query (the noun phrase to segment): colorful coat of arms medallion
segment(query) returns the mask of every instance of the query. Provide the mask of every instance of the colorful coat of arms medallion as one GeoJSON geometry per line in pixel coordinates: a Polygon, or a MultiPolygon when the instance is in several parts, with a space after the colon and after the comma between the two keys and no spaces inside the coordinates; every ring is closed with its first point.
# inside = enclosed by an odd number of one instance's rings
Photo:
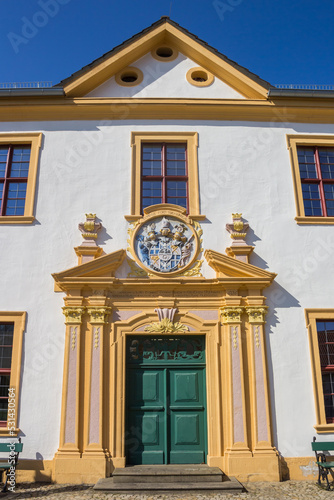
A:
{"type": "Polygon", "coordinates": [[[133,232],[131,240],[131,251],[138,264],[149,272],[161,274],[173,274],[180,273],[191,265],[199,252],[199,237],[198,232],[188,220],[188,218],[183,216],[175,216],[172,212],[164,215],[160,215],[156,212],[147,217],[143,217],[142,221],[137,224],[133,232]]]}

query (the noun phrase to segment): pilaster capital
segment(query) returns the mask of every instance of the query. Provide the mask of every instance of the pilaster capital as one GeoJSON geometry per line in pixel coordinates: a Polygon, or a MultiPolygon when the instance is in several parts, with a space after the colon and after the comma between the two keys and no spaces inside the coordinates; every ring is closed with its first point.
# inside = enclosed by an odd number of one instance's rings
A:
{"type": "Polygon", "coordinates": [[[222,317],[222,321],[224,324],[228,324],[241,323],[241,314],[243,313],[244,309],[245,308],[236,306],[235,307],[229,306],[225,306],[220,308],[220,312],[222,317]]]}
{"type": "Polygon", "coordinates": [[[265,323],[265,319],[264,318],[267,313],[268,306],[253,306],[251,307],[247,307],[245,308],[249,318],[249,323],[265,323]]]}
{"type": "Polygon", "coordinates": [[[94,307],[89,307],[88,306],[87,311],[90,316],[90,323],[95,324],[103,324],[107,323],[106,318],[106,316],[110,314],[112,309],[111,307],[105,306],[96,306],[94,307]]]}
{"type": "Polygon", "coordinates": [[[62,309],[65,316],[65,323],[68,324],[81,324],[82,320],[82,316],[85,311],[85,307],[77,306],[64,306],[62,309]]]}

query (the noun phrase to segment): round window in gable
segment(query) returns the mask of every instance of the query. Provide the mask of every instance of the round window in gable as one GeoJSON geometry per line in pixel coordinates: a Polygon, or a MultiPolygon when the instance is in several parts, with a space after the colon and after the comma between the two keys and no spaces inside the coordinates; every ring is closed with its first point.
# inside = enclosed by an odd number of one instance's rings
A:
{"type": "Polygon", "coordinates": [[[206,70],[200,67],[194,67],[196,68],[192,68],[187,72],[186,77],[189,83],[195,86],[204,87],[208,86],[212,84],[214,80],[214,76],[206,70]]]}
{"type": "Polygon", "coordinates": [[[164,45],[162,45],[157,47],[151,51],[152,56],[156,59],[163,62],[169,62],[174,60],[177,58],[178,54],[177,50],[170,46],[164,45]]]}
{"type": "Polygon", "coordinates": [[[143,74],[141,70],[137,68],[133,67],[129,67],[119,72],[115,75],[115,79],[118,84],[122,86],[127,86],[127,87],[139,85],[143,80],[143,74]]]}

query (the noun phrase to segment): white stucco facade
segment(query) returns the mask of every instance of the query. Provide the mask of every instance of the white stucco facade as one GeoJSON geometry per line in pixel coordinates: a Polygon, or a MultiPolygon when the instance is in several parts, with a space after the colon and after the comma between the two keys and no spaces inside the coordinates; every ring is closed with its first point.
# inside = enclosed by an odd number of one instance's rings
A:
{"type": "MultiPolygon", "coordinates": [[[[270,312],[267,318],[268,350],[272,363],[269,368],[277,448],[290,456],[307,455],[308,445],[314,433],[315,419],[309,348],[303,308],[331,308],[332,304],[330,275],[334,270],[331,256],[334,239],[332,227],[298,226],[294,220],[295,206],[290,163],[285,136],[289,133],[334,133],[334,126],[293,124],[273,129],[267,123],[227,122],[185,122],[135,121],[104,122],[89,121],[83,122],[25,123],[15,124],[15,131],[41,131],[44,138],[41,151],[36,198],[36,222],[30,226],[1,226],[2,282],[11,285],[2,287],[1,300],[3,310],[27,310],[28,320],[24,343],[22,387],[20,407],[20,427],[25,435],[25,458],[35,458],[36,449],[45,459],[52,458],[58,444],[62,375],[64,326],[60,311],[62,296],[53,292],[53,280],[50,274],[76,265],[77,258],[73,250],[81,241],[77,226],[87,212],[96,212],[104,227],[98,241],[106,254],[126,247],[128,222],[124,218],[130,211],[130,135],[132,131],[196,131],[199,135],[198,161],[201,211],[208,218],[202,223],[204,248],[223,252],[231,242],[225,227],[233,212],[240,211],[251,226],[247,242],[256,246],[249,262],[278,274],[274,284],[266,291],[270,312]],[[291,425],[292,414],[294,420],[299,426],[291,425]],[[54,392],[49,392],[49,382],[54,392]]],[[[1,123],[1,132],[13,132],[13,125],[1,123]]],[[[205,265],[204,277],[214,277],[214,271],[205,265]]],[[[123,278],[128,273],[127,265],[123,265],[123,278]]]]}
{"type": "MultiPolygon", "coordinates": [[[[130,87],[118,85],[113,75],[97,86],[95,79],[91,91],[82,90],[77,102],[73,89],[67,104],[101,106],[113,99],[126,102],[115,119],[106,118],[106,112],[101,113],[101,119],[88,119],[84,109],[82,119],[38,119],[0,122],[0,135],[39,132],[42,136],[38,165],[34,212],[35,220],[30,224],[0,224],[0,245],[2,286],[0,290],[0,311],[27,311],[27,320],[23,340],[20,397],[18,403],[18,425],[24,444],[22,459],[52,461],[58,448],[61,424],[64,367],[66,362],[64,318],[62,312],[64,293],[55,291],[52,275],[78,265],[78,258],[73,248],[83,243],[78,226],[88,213],[96,214],[103,227],[96,240],[105,255],[127,248],[129,223],[125,217],[131,214],[133,148],[130,143],[133,133],[198,133],[198,164],[200,225],[203,231],[203,249],[223,253],[231,244],[231,238],[224,225],[231,222],[232,213],[241,213],[249,225],[245,243],[255,247],[248,263],[278,275],[264,293],[268,310],[265,327],[272,433],[272,441],[281,456],[289,458],[310,457],[310,446],[317,422],[310,348],[304,309],[333,309],[332,291],[334,226],[330,224],[298,224],[292,166],[287,144],[287,135],[334,137],[334,125],[329,119],[310,121],[309,116],[291,122],[280,113],[270,120],[241,119],[229,111],[230,103],[247,101],[245,86],[246,73],[240,73],[240,87],[228,85],[218,74],[210,86],[200,87],[190,84],[186,77],[188,70],[200,64],[181,52],[170,62],[157,61],[149,51],[130,64],[143,71],[143,83],[130,87]],[[172,118],[163,114],[159,118],[133,117],[133,108],[125,100],[132,98],[163,101],[168,111],[168,99],[189,99],[194,109],[204,100],[213,100],[217,107],[222,106],[221,119],[203,117],[201,110],[197,119],[172,118]]],[[[203,257],[202,276],[213,281],[216,273],[203,257]]],[[[116,272],[116,278],[127,279],[130,268],[125,259],[116,272]]],[[[332,440],[332,433],[321,435],[321,440],[332,440]]],[[[253,94],[249,99],[253,106],[258,104],[253,94]]],[[[236,78],[232,68],[230,81],[236,78]]]]}

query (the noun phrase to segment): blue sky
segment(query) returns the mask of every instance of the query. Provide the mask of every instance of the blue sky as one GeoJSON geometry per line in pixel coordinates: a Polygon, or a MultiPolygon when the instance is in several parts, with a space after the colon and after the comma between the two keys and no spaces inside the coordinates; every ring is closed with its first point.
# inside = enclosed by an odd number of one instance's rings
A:
{"type": "Polygon", "coordinates": [[[144,0],[0,0],[0,19],[1,67],[0,82],[25,81],[51,81],[55,84],[159,19],[163,15],[169,15],[171,9],[171,19],[201,38],[230,58],[271,83],[334,84],[334,40],[333,31],[334,5],[332,0],[172,0],[144,0]]]}

